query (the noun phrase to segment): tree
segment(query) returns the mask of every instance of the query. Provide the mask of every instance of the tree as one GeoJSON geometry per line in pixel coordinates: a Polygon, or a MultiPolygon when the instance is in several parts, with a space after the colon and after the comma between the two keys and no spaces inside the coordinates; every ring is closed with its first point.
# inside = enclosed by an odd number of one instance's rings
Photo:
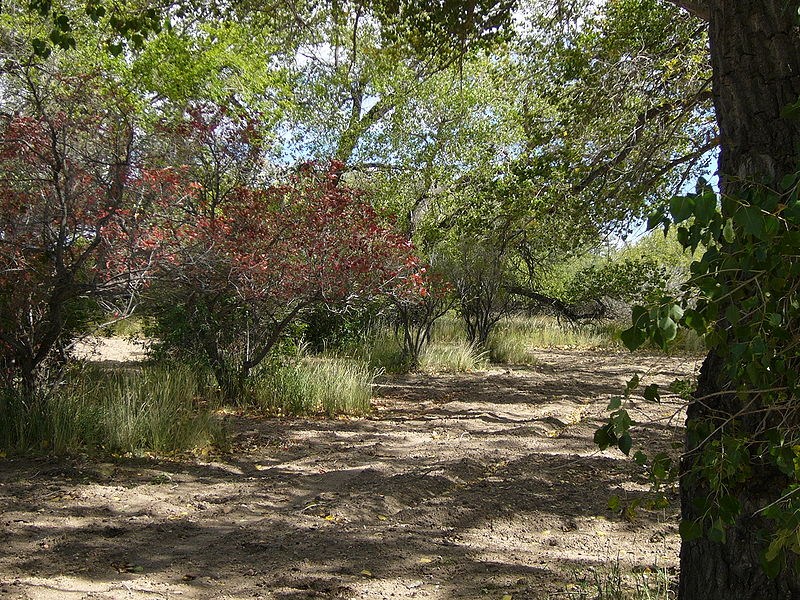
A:
{"type": "Polygon", "coordinates": [[[12,109],[0,119],[0,287],[0,359],[4,388],[19,391],[27,402],[35,399],[44,366],[53,361],[76,336],[86,331],[87,319],[100,303],[110,312],[128,314],[148,276],[160,246],[151,224],[186,192],[173,169],[149,169],[127,101],[106,90],[92,77],[68,78],[30,67],[6,79],[12,109]]]}
{"type": "Polygon", "coordinates": [[[414,370],[419,366],[420,357],[424,349],[430,342],[434,324],[451,309],[454,303],[450,288],[440,272],[432,271],[430,267],[420,266],[401,283],[388,289],[384,296],[391,306],[390,319],[394,327],[395,338],[402,351],[402,367],[414,370]]]}
{"type": "Polygon", "coordinates": [[[231,400],[240,400],[252,371],[266,359],[289,326],[305,311],[317,306],[342,308],[371,298],[410,276],[416,263],[406,238],[381,219],[360,191],[340,183],[341,164],[335,163],[325,170],[306,164],[288,183],[260,188],[239,187],[220,202],[213,210],[171,229],[170,258],[161,265],[161,284],[155,288],[152,309],[159,322],[158,332],[169,348],[201,358],[210,366],[224,394],[231,400]]]}
{"type": "MultiPolygon", "coordinates": [[[[796,105],[800,96],[800,33],[797,22],[799,3],[794,0],[709,0],[702,2],[677,3],[708,20],[713,82],[713,95],[720,135],[720,187],[723,195],[736,195],[754,181],[777,187],[783,177],[795,172],[799,166],[800,126],[789,108],[796,105]]],[[[682,544],[680,597],[684,600],[699,598],[782,598],[800,596],[800,570],[791,562],[772,580],[761,569],[759,530],[770,525],[759,513],[766,505],[779,499],[787,478],[767,464],[755,460],[752,474],[733,492],[743,509],[720,544],[703,537],[682,544]]],[[[702,441],[691,436],[691,430],[704,422],[719,423],[719,415],[737,416],[747,409],[747,400],[725,392],[735,385],[720,353],[712,351],[703,364],[695,396],[688,413],[689,437],[687,451],[694,452],[702,441]]],[[[697,500],[708,492],[701,482],[684,480],[681,493],[683,518],[692,519],[697,517],[697,500]]],[[[746,432],[757,425],[752,419],[740,419],[740,425],[746,432]]],[[[692,468],[695,452],[683,466],[684,472],[692,468]]],[[[730,347],[740,341],[734,336],[726,342],[730,347]]],[[[792,390],[790,400],[797,403],[792,390]]]]}
{"type": "MultiPolygon", "coordinates": [[[[800,224],[797,178],[800,126],[796,118],[800,87],[800,31],[797,25],[799,2],[780,0],[749,1],[713,0],[675,2],[708,22],[713,79],[713,94],[720,134],[720,197],[709,187],[701,185],[696,194],[673,198],[667,215],[655,215],[652,223],[679,224],[678,240],[689,249],[705,243],[706,253],[691,266],[692,276],[682,305],[666,302],[659,308],[634,310],[634,326],[622,336],[634,348],[648,335],[663,344],[674,336],[678,320],[706,335],[709,349],[687,411],[686,447],[680,466],[682,524],[680,599],[705,598],[792,598],[800,596],[800,569],[797,562],[800,507],[796,499],[800,475],[797,468],[797,382],[798,280],[797,247],[800,224]]],[[[614,419],[598,436],[604,446],[610,434],[621,448],[630,450],[630,438],[614,419]]]]}

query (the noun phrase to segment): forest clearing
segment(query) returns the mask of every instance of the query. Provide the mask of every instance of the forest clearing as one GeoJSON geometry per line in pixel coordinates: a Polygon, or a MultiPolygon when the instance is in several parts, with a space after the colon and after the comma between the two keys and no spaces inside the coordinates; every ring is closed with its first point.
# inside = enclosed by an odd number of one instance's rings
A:
{"type": "MultiPolygon", "coordinates": [[[[455,374],[413,374],[384,377],[375,385],[375,411],[365,418],[317,419],[267,419],[232,413],[223,417],[232,437],[230,453],[165,460],[117,456],[106,460],[0,459],[0,511],[4,533],[0,561],[0,598],[48,599],[298,599],[313,598],[548,599],[597,598],[595,571],[611,590],[617,561],[627,590],[665,576],[674,581],[679,543],[675,502],[661,510],[640,510],[631,521],[607,506],[612,494],[631,500],[649,489],[646,474],[615,451],[600,452],[591,440],[611,397],[618,395],[632,374],[650,371],[648,381],[664,383],[693,374],[698,362],[695,358],[637,356],[611,351],[565,349],[534,351],[535,365],[492,367],[486,371],[455,374]]],[[[642,403],[633,418],[646,422],[644,446],[673,453],[682,435],[680,405],[666,402],[658,406],[642,403]]]]}
{"type": "Polygon", "coordinates": [[[96,0],[9,0],[0,8],[0,598],[473,598],[477,600],[799,600],[800,588],[800,0],[96,0]]]}

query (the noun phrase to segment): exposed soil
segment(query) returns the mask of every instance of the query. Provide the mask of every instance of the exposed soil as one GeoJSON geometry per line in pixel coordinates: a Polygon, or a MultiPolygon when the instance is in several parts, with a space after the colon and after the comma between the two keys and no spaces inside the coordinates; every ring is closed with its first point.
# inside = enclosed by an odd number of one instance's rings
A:
{"type": "MultiPolygon", "coordinates": [[[[608,509],[607,500],[614,493],[633,500],[648,488],[641,470],[617,451],[598,452],[591,439],[610,397],[618,395],[628,377],[657,363],[646,384],[691,376],[696,361],[688,359],[574,351],[537,351],[538,365],[456,375],[409,375],[384,380],[376,391],[376,411],[367,419],[259,419],[235,414],[225,417],[234,443],[231,453],[220,457],[184,457],[173,460],[122,457],[98,461],[0,459],[0,598],[36,599],[282,599],[335,598],[527,599],[566,598],[565,587],[593,567],[619,562],[624,570],[676,566],[678,547],[676,506],[655,513],[642,510],[633,522],[608,509]]],[[[641,405],[633,416],[640,420],[655,419],[640,434],[648,450],[667,450],[681,434],[675,405],[641,405]]]]}

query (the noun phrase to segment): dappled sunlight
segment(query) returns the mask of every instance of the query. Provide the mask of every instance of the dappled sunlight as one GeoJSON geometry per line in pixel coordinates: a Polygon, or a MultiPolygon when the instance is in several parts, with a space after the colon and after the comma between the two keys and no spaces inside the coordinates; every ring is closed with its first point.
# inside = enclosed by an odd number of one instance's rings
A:
{"type": "MultiPolygon", "coordinates": [[[[263,419],[229,414],[233,453],[207,459],[164,460],[120,457],[104,464],[80,459],[62,463],[16,459],[4,461],[2,506],[8,543],[0,565],[4,584],[34,600],[94,594],[146,599],[159,594],[198,599],[271,597],[276,598],[462,598],[503,597],[538,599],[563,590],[576,570],[603,566],[618,555],[624,569],[675,565],[678,540],[671,518],[675,504],[662,513],[641,509],[631,522],[608,508],[608,498],[617,494],[625,504],[645,496],[647,477],[618,452],[599,452],[590,440],[615,385],[584,381],[580,359],[591,359],[599,377],[636,368],[617,356],[583,355],[572,360],[568,353],[539,354],[542,367],[435,376],[411,374],[382,380],[372,416],[358,419],[263,419]],[[547,398],[549,389],[563,391],[547,398]]],[[[649,446],[668,448],[674,432],[656,423],[643,428],[649,446]]],[[[671,361],[667,372],[674,375],[692,364],[671,361]]]]}

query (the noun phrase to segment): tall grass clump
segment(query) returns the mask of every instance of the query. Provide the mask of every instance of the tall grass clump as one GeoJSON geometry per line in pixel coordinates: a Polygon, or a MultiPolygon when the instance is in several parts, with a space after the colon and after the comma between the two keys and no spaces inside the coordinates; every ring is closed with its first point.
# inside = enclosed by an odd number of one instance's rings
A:
{"type": "Polygon", "coordinates": [[[589,348],[623,348],[618,335],[624,327],[615,322],[599,322],[575,324],[562,322],[552,317],[541,316],[537,317],[516,316],[498,325],[499,331],[505,331],[507,335],[527,339],[530,348],[551,348],[566,347],[589,348]]]}
{"type": "Polygon", "coordinates": [[[482,370],[488,366],[488,353],[480,350],[475,345],[463,340],[452,343],[431,342],[421,353],[419,361],[419,369],[428,372],[464,372],[482,370]]]}
{"type": "Polygon", "coordinates": [[[21,452],[43,452],[61,454],[83,451],[138,452],[170,453],[182,450],[218,445],[223,442],[222,429],[209,412],[198,405],[198,399],[207,394],[207,378],[186,365],[154,366],[128,370],[102,369],[98,367],[86,367],[70,373],[62,384],[48,393],[32,400],[25,401],[6,392],[0,398],[0,448],[21,452]]]}
{"type": "Polygon", "coordinates": [[[352,349],[351,355],[364,362],[374,370],[379,370],[391,374],[406,373],[410,368],[410,358],[403,351],[402,345],[388,326],[373,331],[365,338],[360,346],[352,349]]]}
{"type": "Polygon", "coordinates": [[[101,387],[97,387],[98,403],[103,405],[104,428],[107,446],[123,451],[146,449],[159,453],[171,452],[183,449],[207,446],[218,440],[218,432],[210,412],[197,410],[197,399],[207,395],[208,382],[203,373],[184,365],[163,367],[157,366],[147,368],[139,373],[132,372],[116,374],[101,387]]]}
{"type": "Polygon", "coordinates": [[[431,341],[435,343],[445,344],[460,342],[467,339],[466,328],[463,319],[451,313],[436,321],[432,330],[431,341]]]}
{"type": "Polygon", "coordinates": [[[322,414],[331,417],[338,415],[363,416],[371,411],[372,388],[377,372],[364,362],[355,359],[337,358],[312,359],[307,358],[267,367],[254,379],[251,401],[267,413],[291,416],[313,415],[322,414]]]}
{"type": "Polygon", "coordinates": [[[490,360],[494,363],[503,364],[531,365],[537,362],[531,351],[533,347],[531,339],[531,332],[515,320],[506,320],[498,324],[490,335],[488,342],[490,360]]]}

